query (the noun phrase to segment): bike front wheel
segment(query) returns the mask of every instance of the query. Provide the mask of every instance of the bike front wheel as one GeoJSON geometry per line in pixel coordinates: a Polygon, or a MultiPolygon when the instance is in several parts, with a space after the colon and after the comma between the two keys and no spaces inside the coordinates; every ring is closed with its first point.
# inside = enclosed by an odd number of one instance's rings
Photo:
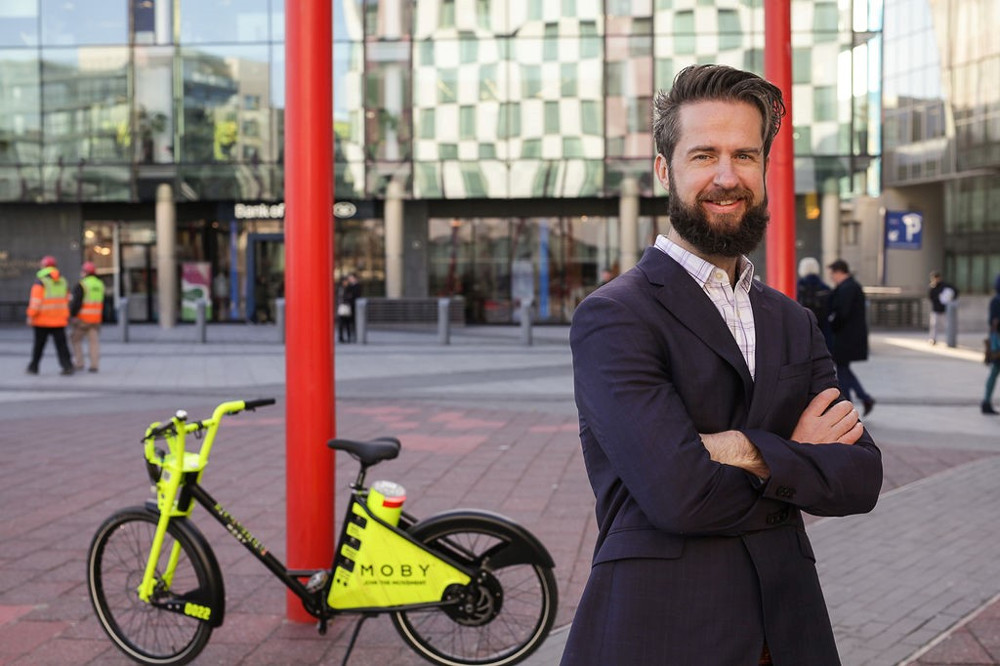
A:
{"type": "Polygon", "coordinates": [[[463,603],[431,609],[394,612],[392,616],[393,623],[404,640],[420,655],[431,662],[448,666],[481,665],[505,666],[520,662],[537,649],[548,635],[555,618],[557,602],[557,587],[551,567],[533,563],[519,563],[493,567],[490,562],[492,554],[521,538],[516,532],[494,521],[468,516],[440,523],[422,532],[418,523],[414,536],[428,547],[478,572],[478,576],[466,587],[463,603]]]}
{"type": "Polygon", "coordinates": [[[88,585],[91,601],[103,628],[118,647],[130,657],[142,663],[164,665],[184,664],[196,657],[206,644],[213,630],[213,625],[176,609],[167,609],[165,601],[173,600],[189,600],[193,603],[206,597],[211,584],[209,568],[185,532],[172,523],[168,528],[155,574],[156,585],[151,602],[143,602],[138,595],[157,525],[158,515],[140,508],[118,511],[103,523],[92,540],[88,558],[88,585]],[[168,583],[163,576],[174,543],[180,543],[180,554],[172,580],[168,583]]]}

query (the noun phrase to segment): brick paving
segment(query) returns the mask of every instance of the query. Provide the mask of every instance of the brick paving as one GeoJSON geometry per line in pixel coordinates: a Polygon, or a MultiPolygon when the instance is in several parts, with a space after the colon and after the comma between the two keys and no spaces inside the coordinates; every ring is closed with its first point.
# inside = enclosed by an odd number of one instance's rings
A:
{"type": "MultiPolygon", "coordinates": [[[[29,338],[24,330],[0,330],[0,502],[5,508],[0,533],[0,664],[120,664],[129,663],[107,640],[94,617],[85,589],[85,554],[95,527],[115,509],[141,503],[150,495],[138,439],[145,425],[183,407],[197,418],[222,399],[276,395],[279,405],[229,419],[224,424],[203,481],[212,494],[280,557],[285,550],[283,352],[266,327],[220,327],[210,337],[228,338],[201,348],[179,338],[192,331],[133,330],[142,341],[116,345],[109,330],[101,374],[58,378],[51,357],[38,378],[22,375],[29,338]]],[[[1000,502],[1000,424],[975,412],[984,369],[958,356],[878,340],[872,360],[856,370],[879,402],[867,422],[884,450],[886,475],[883,498],[871,516],[810,520],[811,533],[844,664],[1000,664],[1000,563],[995,508],[1000,502]]],[[[579,450],[564,330],[537,330],[534,348],[518,348],[516,330],[488,329],[457,334],[447,349],[422,337],[373,333],[370,346],[337,348],[337,432],[357,439],[393,434],[404,442],[401,456],[372,470],[370,478],[390,478],[407,486],[408,509],[421,516],[456,507],[477,507],[505,513],[537,534],[554,556],[560,599],[556,627],[568,625],[587,577],[594,538],[593,502],[579,450]]],[[[341,661],[354,623],[338,618],[323,638],[310,626],[285,620],[285,589],[199,508],[193,518],[215,548],[226,582],[227,616],[196,664],[333,664],[341,661]]],[[[396,634],[387,617],[367,620],[349,664],[422,664],[396,634]]],[[[560,628],[528,663],[535,666],[557,663],[566,632],[560,628]]],[[[337,454],[337,513],[357,466],[348,456],[337,454]]]]}

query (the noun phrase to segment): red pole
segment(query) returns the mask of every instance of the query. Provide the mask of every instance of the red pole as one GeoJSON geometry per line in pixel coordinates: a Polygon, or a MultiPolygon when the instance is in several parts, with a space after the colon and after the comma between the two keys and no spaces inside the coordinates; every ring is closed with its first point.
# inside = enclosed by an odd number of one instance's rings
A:
{"type": "MultiPolygon", "coordinates": [[[[333,193],[331,0],[297,0],[286,3],[286,76],[285,192],[286,208],[286,480],[287,564],[291,569],[329,568],[333,557],[334,511],[333,503],[334,457],[325,442],[335,434],[333,363],[333,254],[332,211],[333,193]]],[[[289,591],[287,598],[287,618],[302,622],[314,621],[303,609],[300,600],[289,591]]]]}
{"type": "Polygon", "coordinates": [[[766,244],[766,276],[769,284],[794,299],[796,288],[795,261],[795,205],[792,106],[792,89],[790,0],[766,0],[765,5],[765,36],[764,59],[765,77],[781,89],[787,111],[781,130],[772,144],[767,179],[769,206],[771,217],[766,244]]]}

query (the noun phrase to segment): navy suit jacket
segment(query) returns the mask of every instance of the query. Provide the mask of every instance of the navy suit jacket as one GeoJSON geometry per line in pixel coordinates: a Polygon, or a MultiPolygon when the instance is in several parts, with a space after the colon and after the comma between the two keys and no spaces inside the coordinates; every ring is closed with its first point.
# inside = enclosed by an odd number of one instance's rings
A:
{"type": "Polygon", "coordinates": [[[750,292],[756,331],[756,377],[752,379],[740,350],[715,306],[682,266],[656,248],[649,248],[637,266],[585,298],[574,315],[571,331],[576,396],[585,464],[595,495],[599,530],[593,569],[569,637],[563,664],[755,664],[765,639],[777,664],[838,664],[839,660],[800,511],[831,516],[868,512],[875,505],[882,482],[881,456],[867,430],[856,445],[813,445],[789,440],[803,408],[823,389],[837,386],[835,369],[813,315],[792,300],[755,280],[750,292]],[[712,462],[698,434],[740,429],[760,451],[772,474],[765,483],[737,467],[712,462]]]}

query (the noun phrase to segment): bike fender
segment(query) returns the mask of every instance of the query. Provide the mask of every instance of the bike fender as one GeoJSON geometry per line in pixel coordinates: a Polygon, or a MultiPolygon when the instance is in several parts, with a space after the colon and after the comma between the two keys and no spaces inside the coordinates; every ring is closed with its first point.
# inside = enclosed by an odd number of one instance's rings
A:
{"type": "MultiPolygon", "coordinates": [[[[211,600],[212,616],[208,621],[213,627],[219,627],[223,623],[225,611],[225,594],[223,577],[215,555],[207,540],[196,526],[186,518],[182,517],[171,518],[171,525],[184,534],[189,539],[196,551],[196,556],[202,559],[207,566],[209,588],[215,592],[211,600]]],[[[151,506],[147,502],[146,510],[158,516],[159,512],[155,505],[151,506]]]]}
{"type": "Polygon", "coordinates": [[[437,514],[416,523],[407,530],[410,535],[419,540],[422,535],[437,529],[443,524],[454,525],[458,527],[472,527],[485,524],[494,529],[507,535],[509,541],[495,548],[490,557],[491,564],[496,568],[517,564],[529,564],[552,568],[556,566],[550,554],[540,540],[524,527],[511,519],[497,513],[475,509],[458,509],[437,514]]]}

